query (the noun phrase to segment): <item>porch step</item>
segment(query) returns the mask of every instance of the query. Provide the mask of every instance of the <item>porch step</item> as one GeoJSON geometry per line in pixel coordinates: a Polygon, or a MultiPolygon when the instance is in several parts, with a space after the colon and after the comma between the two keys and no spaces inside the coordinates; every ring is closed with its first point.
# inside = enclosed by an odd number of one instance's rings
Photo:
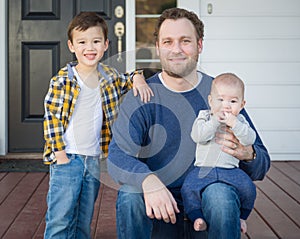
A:
{"type": "Polygon", "coordinates": [[[0,160],[9,160],[14,159],[12,160],[20,159],[24,160],[29,159],[37,159],[42,160],[42,153],[32,153],[25,152],[21,153],[8,153],[7,155],[1,156],[0,155],[0,160]]]}
{"type": "Polygon", "coordinates": [[[10,153],[4,156],[0,156],[0,172],[48,172],[49,170],[49,166],[43,164],[42,159],[42,154],[40,153],[10,153]]]}

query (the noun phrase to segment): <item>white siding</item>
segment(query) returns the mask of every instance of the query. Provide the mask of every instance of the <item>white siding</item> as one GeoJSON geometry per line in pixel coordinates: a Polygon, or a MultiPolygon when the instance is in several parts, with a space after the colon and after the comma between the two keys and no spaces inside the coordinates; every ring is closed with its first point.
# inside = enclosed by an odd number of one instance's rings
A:
{"type": "Polygon", "coordinates": [[[300,160],[300,31],[300,1],[296,0],[228,0],[224,1],[216,0],[202,0],[199,14],[205,25],[204,49],[200,57],[200,69],[214,76],[222,72],[234,72],[243,79],[246,85],[246,107],[271,155],[272,160],[300,160]],[[212,14],[208,13],[207,8],[208,4],[212,4],[212,14]]]}

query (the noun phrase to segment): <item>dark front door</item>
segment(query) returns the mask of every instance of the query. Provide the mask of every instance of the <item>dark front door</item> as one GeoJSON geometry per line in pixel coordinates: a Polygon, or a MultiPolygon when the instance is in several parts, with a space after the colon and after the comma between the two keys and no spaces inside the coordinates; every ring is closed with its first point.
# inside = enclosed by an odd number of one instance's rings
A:
{"type": "MultiPolygon", "coordinates": [[[[125,23],[125,0],[21,0],[8,0],[9,26],[9,54],[8,58],[9,66],[9,152],[41,152],[44,145],[42,124],[44,111],[43,106],[43,100],[48,88],[50,79],[60,68],[73,59],[73,55],[69,51],[67,47],[67,28],[70,21],[76,14],[82,11],[95,11],[102,15],[107,21],[109,26],[109,34],[110,46],[104,58],[109,59],[116,55],[120,46],[118,48],[118,41],[122,43],[123,50],[125,46],[125,37],[119,32],[115,35],[115,26],[119,26],[125,23]]],[[[113,65],[122,72],[124,70],[124,60],[113,65]]]]}

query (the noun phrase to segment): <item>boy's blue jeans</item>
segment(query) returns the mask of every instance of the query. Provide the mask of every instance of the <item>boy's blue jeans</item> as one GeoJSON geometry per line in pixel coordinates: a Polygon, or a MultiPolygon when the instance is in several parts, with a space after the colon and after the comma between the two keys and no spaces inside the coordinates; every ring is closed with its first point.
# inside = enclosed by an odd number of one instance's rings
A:
{"type": "Polygon", "coordinates": [[[237,192],[234,187],[223,183],[214,183],[206,188],[202,195],[202,199],[203,213],[208,224],[208,232],[194,232],[192,223],[185,221],[183,214],[183,208],[180,208],[181,213],[177,215],[177,220],[176,224],[164,223],[163,221],[153,220],[147,217],[145,209],[145,205],[143,199],[142,194],[138,193],[132,193],[128,187],[129,186],[122,186],[118,193],[117,204],[117,230],[119,239],[148,239],[152,238],[162,239],[202,239],[206,238],[211,239],[240,239],[240,202],[237,192]]]}
{"type": "Polygon", "coordinates": [[[94,203],[98,195],[100,184],[100,162],[99,157],[95,157],[71,154],[67,154],[70,162],[66,164],[52,164],[50,167],[50,175],[49,188],[47,198],[48,209],[46,215],[46,226],[44,238],[79,238],[81,239],[90,238],[90,226],[92,219],[94,208],[94,203]]]}

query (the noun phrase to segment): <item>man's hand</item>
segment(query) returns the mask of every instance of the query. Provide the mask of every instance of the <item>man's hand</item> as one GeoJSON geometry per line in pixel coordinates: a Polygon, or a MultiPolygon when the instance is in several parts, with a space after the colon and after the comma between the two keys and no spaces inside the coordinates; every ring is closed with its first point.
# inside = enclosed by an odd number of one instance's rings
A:
{"type": "Polygon", "coordinates": [[[137,96],[139,94],[142,101],[145,103],[149,102],[151,97],[152,96],[154,95],[151,89],[146,82],[144,76],[141,74],[135,74],[133,77],[133,92],[134,96],[137,96]]]}
{"type": "Polygon", "coordinates": [[[216,143],[222,145],[221,149],[222,151],[231,155],[240,160],[243,160],[248,161],[253,159],[253,153],[254,151],[252,145],[247,146],[243,146],[235,136],[232,131],[229,127],[222,127],[222,131],[216,133],[216,143]]]}
{"type": "Polygon", "coordinates": [[[165,186],[156,175],[152,174],[145,178],[142,184],[146,209],[146,213],[148,217],[152,219],[155,218],[159,220],[163,219],[167,223],[171,222],[172,224],[176,224],[176,213],[179,213],[179,208],[178,210],[177,204],[173,196],[169,190],[165,186]]]}

